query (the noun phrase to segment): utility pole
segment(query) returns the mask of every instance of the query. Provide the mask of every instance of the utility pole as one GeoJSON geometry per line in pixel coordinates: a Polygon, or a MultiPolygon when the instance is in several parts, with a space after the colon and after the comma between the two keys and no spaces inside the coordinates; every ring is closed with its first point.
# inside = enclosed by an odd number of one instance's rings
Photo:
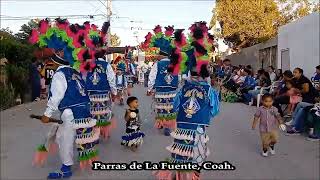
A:
{"type": "MultiPolygon", "coordinates": [[[[111,23],[111,17],[112,13],[111,8],[111,0],[106,0],[107,12],[107,20],[110,24],[110,27],[108,28],[107,37],[108,37],[107,42],[107,47],[111,47],[111,26],[112,28],[111,23]]],[[[107,58],[111,63],[111,54],[109,54],[107,58]]]]}

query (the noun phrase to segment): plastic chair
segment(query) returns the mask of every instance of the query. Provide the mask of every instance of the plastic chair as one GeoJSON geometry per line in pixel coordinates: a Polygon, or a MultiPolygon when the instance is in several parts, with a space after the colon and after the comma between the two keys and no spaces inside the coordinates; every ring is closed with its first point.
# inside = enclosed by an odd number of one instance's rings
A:
{"type": "Polygon", "coordinates": [[[271,86],[267,87],[262,87],[260,90],[260,92],[257,96],[257,107],[261,106],[260,105],[261,99],[264,94],[263,92],[265,92],[263,91],[269,89],[269,93],[272,94],[279,85],[280,83],[280,81],[276,81],[274,82],[273,82],[271,86]]]}

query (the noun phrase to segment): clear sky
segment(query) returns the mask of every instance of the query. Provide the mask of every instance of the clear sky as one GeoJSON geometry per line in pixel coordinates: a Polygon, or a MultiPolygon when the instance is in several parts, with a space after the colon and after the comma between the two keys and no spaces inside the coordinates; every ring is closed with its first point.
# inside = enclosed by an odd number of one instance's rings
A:
{"type": "MultiPolygon", "coordinates": [[[[112,11],[111,32],[119,35],[121,40],[121,45],[136,45],[138,41],[143,41],[146,34],[158,24],[162,26],[173,25],[177,28],[183,28],[187,29],[194,21],[206,21],[209,23],[212,15],[212,11],[215,1],[213,0],[172,0],[174,1],[154,0],[145,1],[139,0],[134,1],[124,0],[112,0],[112,11]],[[130,30],[132,26],[134,30],[130,30]],[[139,36],[137,38],[133,36],[139,36]]],[[[107,10],[105,6],[101,2],[105,3],[105,0],[96,0],[78,1],[68,0],[63,1],[45,0],[1,0],[1,28],[5,28],[7,27],[14,32],[19,31],[20,26],[29,20],[4,20],[4,16],[25,17],[32,18],[32,16],[49,16],[82,15],[89,15],[106,14],[107,10]]],[[[69,21],[73,23],[81,23],[88,20],[100,27],[107,18],[101,15],[95,17],[92,19],[86,18],[70,19],[69,21]]]]}

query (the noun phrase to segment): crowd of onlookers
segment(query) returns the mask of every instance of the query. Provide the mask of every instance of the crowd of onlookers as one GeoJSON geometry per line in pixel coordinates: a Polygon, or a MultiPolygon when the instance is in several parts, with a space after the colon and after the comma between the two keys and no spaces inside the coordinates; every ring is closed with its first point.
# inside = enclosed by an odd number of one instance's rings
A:
{"type": "Polygon", "coordinates": [[[254,70],[250,65],[244,66],[246,65],[233,66],[228,58],[217,62],[211,66],[212,75],[211,77],[213,85],[220,89],[222,101],[231,102],[242,102],[248,105],[255,105],[259,106],[260,100],[263,94],[270,94],[274,97],[273,106],[277,108],[280,114],[283,118],[289,121],[285,124],[289,127],[286,134],[299,134],[303,132],[309,132],[309,140],[319,140],[320,136],[320,99],[319,97],[320,87],[319,83],[320,79],[320,65],[316,66],[314,76],[310,79],[304,76],[303,69],[297,67],[293,71],[287,70],[283,71],[270,66],[266,70],[264,69],[254,70]]]}

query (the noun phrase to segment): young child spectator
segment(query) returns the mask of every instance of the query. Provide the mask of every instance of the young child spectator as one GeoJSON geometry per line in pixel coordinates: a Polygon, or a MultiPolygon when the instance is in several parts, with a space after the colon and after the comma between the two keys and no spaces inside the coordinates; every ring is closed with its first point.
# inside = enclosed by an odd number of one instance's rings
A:
{"type": "Polygon", "coordinates": [[[288,89],[287,93],[287,97],[288,96],[290,97],[289,112],[285,117],[290,117],[292,116],[292,112],[293,112],[297,104],[302,101],[302,98],[300,90],[294,87],[293,81],[286,81],[286,88],[288,89]]]}
{"type": "Polygon", "coordinates": [[[267,157],[268,155],[268,148],[273,156],[275,153],[275,144],[277,143],[278,139],[278,126],[281,130],[285,131],[286,127],[283,123],[282,119],[276,108],[272,106],[273,102],[273,98],[272,95],[268,94],[264,94],[262,97],[262,106],[258,108],[254,116],[254,119],[252,125],[252,129],[254,130],[259,119],[259,126],[262,144],[262,156],[267,157]]]}

